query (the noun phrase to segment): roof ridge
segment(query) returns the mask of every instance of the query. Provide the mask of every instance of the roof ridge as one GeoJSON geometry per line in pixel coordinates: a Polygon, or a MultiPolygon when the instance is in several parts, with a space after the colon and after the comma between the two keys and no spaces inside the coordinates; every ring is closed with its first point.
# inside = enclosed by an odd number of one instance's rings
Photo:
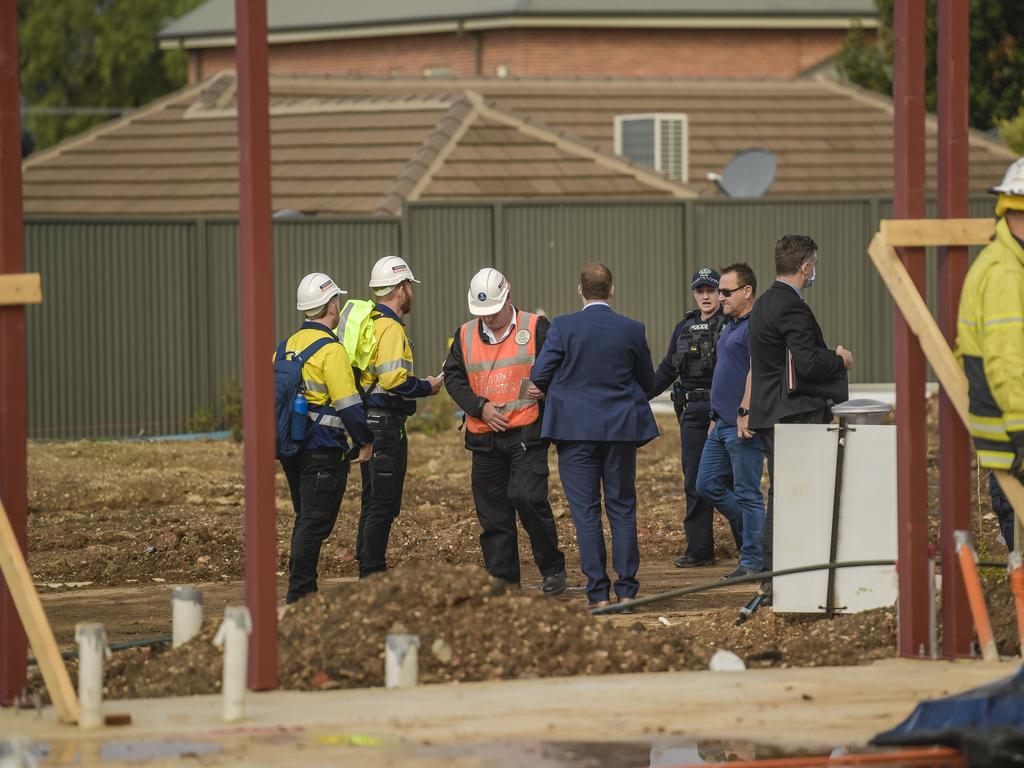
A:
{"type": "Polygon", "coordinates": [[[486,102],[481,95],[473,91],[466,91],[467,95],[481,115],[501,122],[527,135],[553,144],[561,150],[593,161],[605,168],[634,178],[639,182],[669,193],[678,198],[688,198],[697,197],[697,193],[685,185],[672,181],[659,172],[634,163],[626,158],[607,152],[596,145],[589,145],[565,129],[555,129],[531,117],[521,117],[506,109],[495,106],[493,102],[486,102]]]}
{"type": "Polygon", "coordinates": [[[379,215],[400,215],[403,202],[416,200],[448,158],[479,114],[467,92],[452,102],[449,109],[425,139],[385,194],[375,213],[379,215]]]}
{"type": "Polygon", "coordinates": [[[169,105],[204,91],[213,86],[226,75],[234,76],[233,70],[224,70],[205,80],[188,87],[173,91],[153,101],[114,120],[104,122],[82,133],[74,135],[46,149],[28,156],[22,163],[23,171],[81,145],[89,143],[105,133],[112,131],[162,109],[169,105]]]}
{"type": "MultiPolygon", "coordinates": [[[[895,104],[892,98],[847,81],[841,81],[823,74],[819,74],[810,79],[835,92],[843,94],[862,103],[870,105],[891,115],[895,115],[895,104]]],[[[975,144],[981,144],[997,154],[1003,155],[1009,159],[1015,159],[1019,156],[1002,142],[993,140],[980,130],[973,128],[968,128],[968,145],[975,144]]],[[[939,126],[937,117],[934,113],[926,111],[925,116],[925,126],[937,131],[939,126]]]]}

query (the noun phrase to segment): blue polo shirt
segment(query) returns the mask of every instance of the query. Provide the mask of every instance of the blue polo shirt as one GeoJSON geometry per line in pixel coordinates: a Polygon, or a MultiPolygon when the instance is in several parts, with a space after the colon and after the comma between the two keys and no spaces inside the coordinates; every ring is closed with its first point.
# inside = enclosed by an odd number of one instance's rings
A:
{"type": "Polygon", "coordinates": [[[748,321],[750,317],[750,312],[738,319],[730,319],[725,323],[717,344],[717,357],[711,391],[711,407],[714,418],[734,427],[738,418],[737,410],[742,401],[747,375],[750,368],[750,354],[748,340],[748,321]]]}

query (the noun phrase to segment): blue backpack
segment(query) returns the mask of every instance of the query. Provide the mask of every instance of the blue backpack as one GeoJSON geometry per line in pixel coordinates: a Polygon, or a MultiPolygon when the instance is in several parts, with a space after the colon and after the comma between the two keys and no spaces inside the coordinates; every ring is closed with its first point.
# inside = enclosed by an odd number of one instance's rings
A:
{"type": "Polygon", "coordinates": [[[291,458],[301,451],[309,433],[308,427],[304,439],[298,440],[293,437],[291,426],[293,404],[297,395],[306,392],[302,372],[304,364],[328,343],[341,343],[333,333],[326,332],[330,334],[315,341],[299,353],[290,353],[286,351],[287,339],[283,340],[278,347],[274,362],[275,382],[276,455],[279,460],[291,458]]]}

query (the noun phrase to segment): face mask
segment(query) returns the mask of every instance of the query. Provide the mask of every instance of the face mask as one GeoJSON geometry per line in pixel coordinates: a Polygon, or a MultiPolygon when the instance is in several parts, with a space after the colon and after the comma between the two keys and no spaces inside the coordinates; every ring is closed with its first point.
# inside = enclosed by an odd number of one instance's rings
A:
{"type": "Polygon", "coordinates": [[[816,264],[812,266],[812,273],[805,287],[814,287],[816,280],[816,264]]]}

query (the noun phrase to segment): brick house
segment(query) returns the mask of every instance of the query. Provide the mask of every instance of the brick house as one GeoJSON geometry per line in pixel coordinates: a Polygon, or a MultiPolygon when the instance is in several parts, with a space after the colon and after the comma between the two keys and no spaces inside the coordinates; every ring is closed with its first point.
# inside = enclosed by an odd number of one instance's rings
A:
{"type": "MultiPolygon", "coordinates": [[[[731,78],[792,78],[826,64],[840,48],[852,23],[871,29],[878,25],[874,0],[546,0],[431,0],[430,4],[385,0],[370,3],[269,0],[269,66],[272,74],[392,77],[647,78],[684,77],[731,78]]],[[[234,67],[234,0],[211,0],[169,25],[159,35],[162,47],[188,50],[190,82],[195,83],[234,67]]]]}

